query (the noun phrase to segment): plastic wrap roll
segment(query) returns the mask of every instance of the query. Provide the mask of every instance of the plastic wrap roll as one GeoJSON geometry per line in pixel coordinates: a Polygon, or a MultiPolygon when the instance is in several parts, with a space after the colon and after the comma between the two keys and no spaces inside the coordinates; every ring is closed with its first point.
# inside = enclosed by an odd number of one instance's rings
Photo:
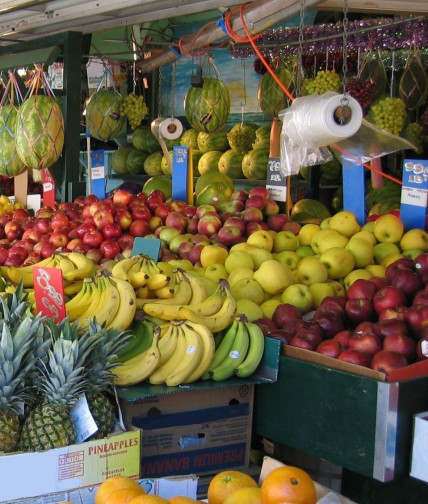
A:
{"type": "Polygon", "coordinates": [[[175,140],[180,137],[183,131],[183,126],[179,119],[173,117],[167,118],[159,117],[153,121],[151,125],[151,129],[154,135],[158,138],[162,137],[168,140],[175,140]]]}

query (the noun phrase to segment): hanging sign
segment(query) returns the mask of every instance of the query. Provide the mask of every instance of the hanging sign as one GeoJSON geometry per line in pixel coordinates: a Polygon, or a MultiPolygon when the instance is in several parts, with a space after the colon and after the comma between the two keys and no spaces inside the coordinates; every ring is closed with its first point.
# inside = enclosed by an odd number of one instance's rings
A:
{"type": "Polygon", "coordinates": [[[420,229],[425,229],[428,198],[428,160],[417,160],[405,159],[403,165],[400,216],[406,230],[417,228],[420,229]]]}
{"type": "Polygon", "coordinates": [[[104,150],[96,150],[91,152],[90,157],[91,161],[90,170],[92,193],[97,196],[101,200],[105,200],[105,171],[104,154],[104,150]]]}
{"type": "Polygon", "coordinates": [[[266,184],[266,188],[268,189],[271,199],[272,199],[278,202],[286,202],[287,186],[287,176],[281,175],[280,168],[280,158],[270,157],[268,161],[266,184]]]}
{"type": "Polygon", "coordinates": [[[357,165],[347,160],[345,155],[341,158],[342,168],[343,192],[343,206],[344,210],[351,211],[355,216],[358,222],[361,226],[365,224],[366,220],[365,209],[365,170],[363,165],[357,165]]]}
{"type": "Polygon", "coordinates": [[[189,163],[191,157],[187,146],[173,146],[172,173],[172,197],[173,201],[181,200],[190,203],[190,199],[193,198],[193,178],[192,167],[189,163]]]}
{"type": "Polygon", "coordinates": [[[62,271],[58,268],[46,268],[34,266],[33,269],[34,287],[37,312],[41,312],[42,315],[52,318],[58,323],[66,317],[65,298],[62,271]]]}
{"type": "Polygon", "coordinates": [[[44,168],[40,171],[42,171],[42,177],[43,199],[43,206],[47,207],[54,207],[56,202],[56,183],[54,178],[50,172],[48,168],[44,168]]]}

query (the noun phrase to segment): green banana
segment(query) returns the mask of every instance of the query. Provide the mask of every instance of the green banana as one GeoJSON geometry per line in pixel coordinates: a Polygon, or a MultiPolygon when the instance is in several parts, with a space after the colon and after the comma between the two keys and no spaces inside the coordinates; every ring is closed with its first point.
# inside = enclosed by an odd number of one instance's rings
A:
{"type": "Polygon", "coordinates": [[[130,330],[131,334],[126,345],[119,351],[115,361],[124,363],[134,357],[148,349],[152,345],[154,327],[151,323],[134,320],[130,330]]]}
{"type": "Polygon", "coordinates": [[[261,361],[263,356],[265,343],[265,337],[260,327],[256,324],[247,321],[246,326],[249,337],[249,348],[245,358],[235,369],[235,375],[242,378],[247,377],[254,373],[261,361]]]}

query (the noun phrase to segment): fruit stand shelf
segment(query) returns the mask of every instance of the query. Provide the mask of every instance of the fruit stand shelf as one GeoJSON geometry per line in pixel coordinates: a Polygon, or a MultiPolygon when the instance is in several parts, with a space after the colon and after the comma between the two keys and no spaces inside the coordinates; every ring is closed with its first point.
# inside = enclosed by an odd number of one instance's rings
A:
{"type": "Polygon", "coordinates": [[[280,356],[278,381],[268,387],[261,385],[256,386],[254,415],[255,421],[254,431],[257,435],[329,461],[346,469],[382,482],[408,476],[411,453],[414,414],[428,410],[428,376],[399,382],[385,382],[286,356],[280,356]],[[278,408],[279,400],[283,406],[278,408]]]}

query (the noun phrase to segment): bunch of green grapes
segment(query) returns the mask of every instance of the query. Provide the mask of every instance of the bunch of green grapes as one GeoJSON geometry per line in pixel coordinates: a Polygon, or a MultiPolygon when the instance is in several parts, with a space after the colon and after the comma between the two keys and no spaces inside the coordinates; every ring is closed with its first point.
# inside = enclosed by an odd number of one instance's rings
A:
{"type": "Polygon", "coordinates": [[[387,97],[373,104],[368,114],[367,119],[381,129],[392,134],[399,135],[403,131],[407,117],[406,106],[403,100],[399,98],[387,97]]]}
{"type": "Polygon", "coordinates": [[[327,70],[325,71],[320,71],[317,73],[315,78],[311,79],[307,78],[303,80],[302,85],[302,95],[319,95],[329,91],[339,92],[342,86],[342,82],[340,77],[338,73],[334,70],[327,70]]]}
{"type": "Polygon", "coordinates": [[[407,125],[403,132],[403,137],[414,145],[417,153],[421,153],[423,149],[424,138],[423,137],[423,126],[416,122],[412,122],[407,125]]]}
{"type": "Polygon", "coordinates": [[[138,95],[138,96],[132,93],[124,97],[120,105],[119,111],[121,115],[126,117],[130,126],[133,130],[137,128],[141,123],[144,116],[148,115],[148,106],[144,103],[144,99],[142,95],[138,95]]]}

